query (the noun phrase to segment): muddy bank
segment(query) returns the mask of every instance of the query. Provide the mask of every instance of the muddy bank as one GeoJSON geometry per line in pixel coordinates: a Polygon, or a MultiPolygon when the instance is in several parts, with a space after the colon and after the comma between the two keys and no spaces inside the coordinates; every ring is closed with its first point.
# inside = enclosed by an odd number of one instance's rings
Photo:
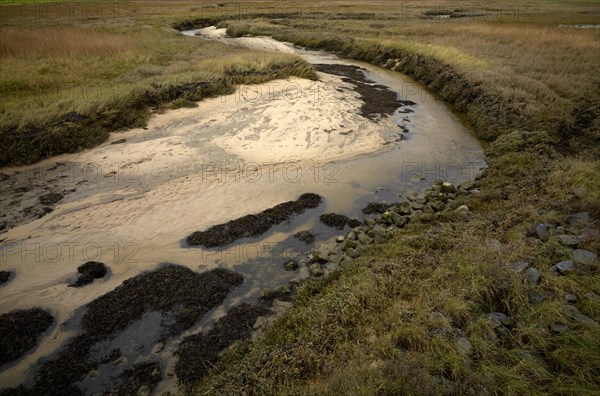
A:
{"type": "MultiPolygon", "coordinates": [[[[101,370],[101,366],[119,359],[122,355],[121,350],[112,348],[110,340],[150,312],[161,313],[159,334],[136,334],[137,340],[128,340],[128,342],[140,342],[145,339],[155,337],[149,340],[153,344],[176,335],[189,328],[210,310],[222,302],[231,290],[243,283],[243,277],[235,272],[223,269],[216,269],[199,274],[184,267],[173,265],[165,265],[159,269],[141,274],[125,281],[122,285],[88,304],[81,320],[82,334],[72,339],[53,357],[40,361],[31,390],[23,386],[7,390],[1,395],[46,394],[79,395],[85,392],[76,384],[93,370],[101,370]]],[[[145,385],[151,387],[163,377],[155,373],[157,367],[124,365],[120,375],[110,381],[115,387],[116,394],[131,394],[128,390],[145,385]]]]}
{"type": "Polygon", "coordinates": [[[368,119],[375,120],[383,116],[392,115],[403,104],[398,99],[398,94],[386,86],[377,84],[366,78],[361,70],[365,70],[357,66],[334,64],[313,64],[315,70],[326,73],[341,76],[343,81],[347,82],[355,86],[355,90],[360,94],[360,98],[363,103],[360,109],[360,114],[368,119]]]}
{"type": "Polygon", "coordinates": [[[14,361],[20,358],[37,344],[39,337],[51,326],[54,321],[53,315],[39,308],[34,308],[27,310],[18,310],[0,315],[0,352],[0,366],[14,361]]]}
{"type": "Polygon", "coordinates": [[[59,168],[65,164],[55,164],[42,170],[38,169],[28,172],[22,172],[17,171],[10,175],[0,172],[1,193],[0,199],[0,234],[22,223],[41,218],[53,211],[56,205],[62,201],[64,197],[76,191],[75,186],[69,185],[62,180],[59,168]],[[56,177],[42,178],[42,174],[56,173],[56,177]]]}
{"type": "Polygon", "coordinates": [[[110,391],[110,396],[124,396],[145,394],[149,395],[156,385],[162,378],[162,372],[159,364],[155,362],[147,362],[145,363],[139,363],[134,365],[133,368],[125,370],[116,380],[114,388],[110,391]]]}
{"type": "Polygon", "coordinates": [[[256,214],[248,215],[238,219],[214,226],[205,231],[196,231],[186,238],[186,243],[190,246],[201,246],[209,248],[227,245],[239,239],[246,237],[255,237],[261,235],[272,227],[285,221],[289,221],[293,216],[301,214],[307,209],[315,208],[323,201],[319,195],[312,193],[304,193],[295,201],[290,201],[280,204],[256,214]]]}
{"type": "Polygon", "coordinates": [[[273,308],[276,301],[285,306],[291,305],[291,301],[295,294],[297,283],[291,283],[290,285],[274,291],[265,290],[264,294],[253,304],[243,303],[230,309],[224,317],[220,318],[208,332],[189,336],[183,339],[177,353],[179,357],[175,367],[175,371],[180,383],[188,385],[198,381],[205,376],[218,360],[222,352],[236,341],[248,339],[256,327],[257,319],[262,317],[274,319],[278,313],[284,312],[280,309],[273,308]]]}
{"type": "Polygon", "coordinates": [[[175,369],[176,375],[181,383],[188,384],[199,381],[216,362],[222,350],[229,346],[233,341],[249,337],[253,326],[259,316],[266,315],[269,311],[265,304],[252,305],[244,303],[230,309],[224,317],[217,321],[213,328],[205,334],[200,334],[187,337],[182,341],[178,353],[179,357],[175,369]]]}

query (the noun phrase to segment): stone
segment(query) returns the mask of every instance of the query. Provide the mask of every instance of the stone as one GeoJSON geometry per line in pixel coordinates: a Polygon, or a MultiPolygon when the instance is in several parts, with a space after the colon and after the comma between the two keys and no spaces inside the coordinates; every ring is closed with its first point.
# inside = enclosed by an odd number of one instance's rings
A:
{"type": "Polygon", "coordinates": [[[574,263],[579,264],[589,265],[593,265],[597,264],[598,258],[597,254],[593,252],[587,250],[581,249],[577,249],[573,251],[573,259],[574,263]]]}
{"type": "Polygon", "coordinates": [[[580,234],[578,237],[581,243],[583,243],[595,241],[600,240],[600,229],[589,228],[586,228],[582,229],[580,234]]]}
{"type": "Polygon", "coordinates": [[[394,212],[392,212],[392,216],[391,214],[393,224],[397,226],[397,227],[401,227],[404,226],[407,222],[407,218],[400,215],[394,212]]]}
{"type": "Polygon", "coordinates": [[[579,238],[573,235],[558,235],[558,238],[562,244],[572,247],[576,246],[580,244],[579,238]]]}
{"type": "Polygon", "coordinates": [[[511,267],[512,271],[519,273],[524,271],[524,270],[528,268],[529,264],[527,262],[523,261],[517,261],[513,263],[512,262],[511,267]]]}
{"type": "Polygon", "coordinates": [[[335,238],[336,243],[340,243],[344,242],[345,238],[345,236],[341,235],[340,235],[335,238]]]}
{"type": "Polygon", "coordinates": [[[530,287],[533,287],[537,285],[540,281],[541,276],[539,272],[536,268],[532,267],[525,272],[525,277],[530,287]]]}
{"type": "Polygon", "coordinates": [[[435,311],[430,313],[430,319],[432,319],[434,321],[444,321],[445,319],[445,318],[444,314],[440,312],[435,311]]]}
{"type": "Polygon", "coordinates": [[[424,205],[420,203],[416,202],[411,202],[410,205],[413,211],[414,210],[422,210],[424,209],[424,205]]]}
{"type": "Polygon", "coordinates": [[[298,262],[295,260],[289,260],[284,263],[284,269],[287,271],[292,271],[296,270],[299,266],[298,262]]]}
{"type": "Polygon", "coordinates": [[[149,387],[147,385],[143,385],[143,386],[139,388],[136,394],[136,396],[150,396],[151,392],[149,387]]]}
{"type": "Polygon", "coordinates": [[[486,318],[491,325],[495,328],[502,326],[508,328],[512,328],[517,324],[513,319],[502,313],[498,312],[494,312],[486,315],[486,318]]]}
{"type": "Polygon", "coordinates": [[[533,290],[529,290],[528,293],[528,299],[530,303],[535,304],[539,304],[545,301],[546,297],[541,293],[537,291],[533,290]]]}
{"type": "Polygon", "coordinates": [[[559,334],[567,330],[567,325],[560,323],[553,323],[550,327],[551,331],[554,333],[559,334]]]}
{"type": "Polygon", "coordinates": [[[348,232],[346,236],[346,240],[356,240],[357,238],[357,233],[353,230],[352,230],[348,232]]]}
{"type": "Polygon", "coordinates": [[[432,201],[430,204],[430,206],[433,210],[434,212],[438,212],[444,209],[445,206],[443,202],[439,201],[432,201]]]}
{"type": "Polygon", "coordinates": [[[600,295],[597,294],[593,292],[588,292],[584,294],[585,297],[591,300],[600,300],[600,295]]]}
{"type": "Polygon", "coordinates": [[[588,190],[584,187],[577,187],[572,190],[572,191],[574,195],[578,198],[582,198],[588,195],[588,190]]]}
{"type": "Polygon", "coordinates": [[[441,191],[445,193],[452,193],[456,192],[456,186],[453,184],[449,182],[443,182],[441,186],[441,191]]]}
{"type": "Polygon", "coordinates": [[[566,233],[566,228],[563,226],[558,226],[556,229],[557,236],[558,235],[565,235],[566,233]]]}
{"type": "Polygon", "coordinates": [[[156,354],[160,352],[164,349],[164,343],[162,342],[158,342],[152,349],[152,353],[154,353],[156,354]]]}
{"type": "Polygon", "coordinates": [[[385,223],[390,224],[392,224],[392,216],[391,214],[392,212],[387,211],[382,214],[382,219],[385,223]]]}
{"type": "Polygon", "coordinates": [[[375,220],[371,219],[366,219],[365,218],[364,223],[367,227],[373,227],[377,224],[375,220]]]}
{"type": "Polygon", "coordinates": [[[359,242],[365,245],[368,245],[373,243],[373,239],[368,236],[364,233],[360,233],[358,237],[359,242]]]}
{"type": "Polygon", "coordinates": [[[406,194],[406,196],[407,200],[412,202],[416,201],[419,197],[419,194],[415,191],[408,191],[406,194]]]}
{"type": "Polygon", "coordinates": [[[329,262],[327,249],[326,247],[322,247],[322,248],[318,250],[314,250],[312,253],[312,261],[323,263],[329,262]]]}
{"type": "Polygon", "coordinates": [[[457,346],[460,351],[464,353],[470,353],[472,350],[472,345],[468,339],[464,337],[460,337],[457,341],[457,346]]]}
{"type": "Polygon", "coordinates": [[[339,265],[340,262],[342,258],[342,256],[338,254],[333,254],[329,256],[329,263],[335,266],[335,265],[339,265]]]}
{"type": "Polygon", "coordinates": [[[535,237],[544,242],[545,242],[549,239],[550,235],[548,228],[549,227],[545,224],[540,223],[540,224],[535,225],[531,231],[531,236],[535,237]]]}
{"type": "Polygon", "coordinates": [[[360,252],[355,248],[349,248],[346,250],[346,254],[351,258],[356,258],[360,256],[360,252]]]}
{"type": "Polygon", "coordinates": [[[563,306],[563,311],[567,314],[574,320],[579,323],[582,323],[595,327],[599,326],[598,322],[582,314],[581,313],[575,306],[571,305],[567,305],[563,306]]]}
{"type": "Polygon", "coordinates": [[[463,213],[468,213],[470,211],[469,207],[465,205],[460,205],[456,210],[456,212],[463,213]]]}
{"type": "Polygon", "coordinates": [[[589,213],[587,212],[581,212],[573,214],[569,218],[569,224],[578,226],[588,224],[590,220],[589,217],[589,213]]]}
{"type": "Polygon", "coordinates": [[[573,262],[574,261],[568,260],[567,261],[563,261],[558,263],[550,268],[550,271],[563,275],[567,275],[575,272],[575,266],[573,262]]]}
{"type": "Polygon", "coordinates": [[[348,238],[343,242],[342,249],[342,250],[346,250],[352,248],[356,248],[357,245],[358,247],[358,242],[352,239],[348,239],[348,238]]]}
{"type": "Polygon", "coordinates": [[[578,299],[577,298],[575,295],[569,293],[565,295],[565,301],[569,303],[576,303],[578,299]]]}
{"type": "Polygon", "coordinates": [[[398,207],[397,205],[395,212],[400,215],[409,215],[411,212],[411,204],[408,202],[402,202],[398,207]]]}
{"type": "Polygon", "coordinates": [[[322,276],[324,273],[323,269],[321,268],[320,264],[316,263],[312,263],[308,268],[309,272],[310,275],[315,277],[322,276]]]}
{"type": "Polygon", "coordinates": [[[467,180],[460,185],[461,188],[467,191],[471,190],[476,187],[476,183],[474,181],[468,180],[467,180]]]}

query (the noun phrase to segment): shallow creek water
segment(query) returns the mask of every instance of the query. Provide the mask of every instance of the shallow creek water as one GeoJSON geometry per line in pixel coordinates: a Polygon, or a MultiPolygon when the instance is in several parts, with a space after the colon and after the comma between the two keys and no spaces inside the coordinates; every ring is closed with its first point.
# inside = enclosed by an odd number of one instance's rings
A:
{"type": "MultiPolygon", "coordinates": [[[[0,234],[1,252],[0,269],[15,271],[15,278],[0,288],[0,313],[35,306],[50,310],[59,325],[80,312],[82,306],[120,285],[124,280],[167,261],[200,271],[223,266],[239,272],[245,277],[244,285],[232,292],[223,305],[213,311],[185,335],[202,331],[235,304],[256,299],[263,288],[275,288],[307,275],[306,268],[286,273],[282,264],[288,256],[308,253],[311,248],[292,237],[298,231],[311,230],[319,243],[343,232],[319,225],[318,215],[332,211],[362,220],[361,208],[371,201],[396,201],[398,193],[426,188],[439,178],[459,183],[470,178],[485,164],[482,148],[469,129],[444,103],[405,75],[323,52],[307,51],[264,37],[231,39],[222,30],[211,28],[184,32],[190,40],[210,39],[260,50],[294,52],[315,64],[359,65],[367,78],[396,92],[399,98],[416,104],[399,108],[396,114],[373,121],[360,115],[361,98],[352,85],[334,75],[318,72],[319,82],[293,78],[240,88],[234,94],[198,102],[198,106],[153,115],[147,127],[112,134],[109,141],[91,150],[54,157],[32,166],[3,169],[0,209],[12,228],[0,234]],[[262,236],[245,240],[223,249],[187,248],[182,240],[190,233],[295,199],[307,191],[321,195],[326,202],[285,224],[278,225],[262,236]],[[102,261],[110,267],[109,275],[82,289],[66,287],[74,278],[77,266],[88,260],[102,261]],[[65,194],[53,211],[36,220],[23,215],[38,203],[40,195],[54,192],[65,194]]],[[[0,374],[1,387],[15,386],[31,378],[33,362],[56,351],[78,329],[54,324],[35,349],[0,374]]],[[[159,355],[168,367],[180,338],[171,341],[159,355]]],[[[176,389],[175,377],[161,383],[154,393],[176,389]]],[[[89,394],[96,390],[92,382],[81,384],[89,394]]],[[[143,358],[143,353],[131,353],[131,361],[143,358]]],[[[147,332],[153,319],[148,318],[144,325],[147,332]]]]}

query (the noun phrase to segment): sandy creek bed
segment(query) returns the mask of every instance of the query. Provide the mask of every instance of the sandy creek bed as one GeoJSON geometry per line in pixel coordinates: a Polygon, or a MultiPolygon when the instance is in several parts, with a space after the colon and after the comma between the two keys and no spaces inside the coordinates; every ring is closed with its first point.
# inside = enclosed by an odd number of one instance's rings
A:
{"type": "MultiPolygon", "coordinates": [[[[320,73],[318,82],[293,78],[238,88],[235,94],[201,101],[196,108],[180,109],[152,116],[146,128],[112,134],[109,141],[91,150],[51,158],[30,167],[2,169],[0,208],[5,229],[0,236],[1,249],[0,268],[16,272],[16,277],[0,288],[0,313],[37,306],[50,310],[60,324],[74,315],[80,307],[120,285],[123,281],[163,262],[177,263],[198,271],[223,266],[244,275],[244,284],[232,292],[222,306],[213,310],[186,335],[204,330],[235,303],[255,301],[262,288],[277,288],[293,279],[308,276],[305,267],[289,273],[283,269],[284,256],[311,249],[291,236],[307,228],[317,235],[317,244],[341,232],[318,224],[318,214],[335,211],[362,220],[361,208],[370,201],[395,200],[398,193],[429,187],[437,178],[458,182],[471,178],[484,163],[482,148],[463,123],[444,104],[418,84],[398,73],[325,53],[304,51],[268,38],[226,38],[223,30],[209,28],[202,30],[203,37],[262,50],[293,52],[304,56],[310,63],[353,65],[362,67],[367,78],[398,93],[399,98],[417,103],[375,122],[360,115],[361,100],[353,85],[332,74],[320,73]],[[320,194],[326,202],[287,223],[275,227],[261,237],[243,240],[231,247],[210,250],[184,247],[183,240],[190,233],[295,199],[306,191],[320,194]],[[88,260],[102,261],[110,267],[109,275],[82,289],[66,287],[75,275],[77,266],[88,260]],[[45,217],[37,218],[44,210],[38,197],[55,192],[64,196],[45,217]]],[[[16,386],[34,375],[28,370],[37,359],[55,352],[78,329],[55,324],[35,349],[0,373],[1,386],[16,386]]],[[[170,341],[159,355],[165,365],[170,365],[180,337],[170,341]]],[[[175,377],[161,383],[154,393],[176,388],[175,377]]],[[[194,36],[197,30],[183,33],[194,36]]]]}

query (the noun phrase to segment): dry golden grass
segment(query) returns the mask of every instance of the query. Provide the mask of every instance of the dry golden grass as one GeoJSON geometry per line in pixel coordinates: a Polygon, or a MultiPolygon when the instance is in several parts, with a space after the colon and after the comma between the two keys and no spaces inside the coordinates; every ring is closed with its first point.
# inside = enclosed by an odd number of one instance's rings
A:
{"type": "Polygon", "coordinates": [[[0,57],[15,57],[27,59],[58,57],[82,57],[125,56],[131,52],[140,51],[140,46],[136,41],[126,35],[87,29],[80,27],[73,26],[68,27],[37,29],[27,29],[5,28],[0,36],[0,57]]]}

